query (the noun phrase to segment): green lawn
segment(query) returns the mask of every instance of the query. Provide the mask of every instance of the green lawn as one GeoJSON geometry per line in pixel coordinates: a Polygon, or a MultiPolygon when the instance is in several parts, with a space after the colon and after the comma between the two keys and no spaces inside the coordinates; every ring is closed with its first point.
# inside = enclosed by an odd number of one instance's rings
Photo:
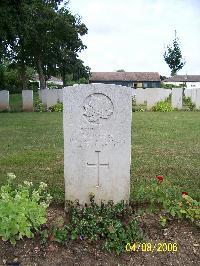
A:
{"type": "MultiPolygon", "coordinates": [[[[193,198],[200,199],[200,112],[176,112],[166,113],[144,112],[133,112],[132,137],[131,197],[133,198],[139,186],[143,185],[146,178],[161,174],[171,179],[172,184],[180,186],[183,191],[187,191],[193,198]]],[[[63,144],[62,117],[62,113],[0,113],[0,185],[5,180],[7,172],[14,172],[17,176],[16,182],[19,183],[23,180],[30,180],[36,183],[41,181],[45,181],[49,184],[51,192],[56,200],[64,200],[63,163],[63,144]]]]}

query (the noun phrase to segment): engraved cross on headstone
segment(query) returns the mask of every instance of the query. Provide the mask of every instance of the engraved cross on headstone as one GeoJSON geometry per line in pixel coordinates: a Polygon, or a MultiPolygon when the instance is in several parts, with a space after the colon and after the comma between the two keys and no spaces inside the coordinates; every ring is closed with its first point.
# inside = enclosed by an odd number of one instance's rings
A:
{"type": "Polygon", "coordinates": [[[109,163],[100,163],[100,151],[95,151],[96,154],[97,152],[97,161],[96,165],[95,163],[87,163],[87,166],[92,167],[97,167],[97,183],[96,187],[100,187],[100,167],[103,166],[101,167],[105,166],[109,167],[109,163]]]}

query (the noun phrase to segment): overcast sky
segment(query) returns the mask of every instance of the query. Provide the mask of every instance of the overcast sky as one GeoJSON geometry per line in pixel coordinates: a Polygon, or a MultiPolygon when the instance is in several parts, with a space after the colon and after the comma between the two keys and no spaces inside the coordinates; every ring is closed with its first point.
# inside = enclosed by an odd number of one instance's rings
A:
{"type": "Polygon", "coordinates": [[[177,30],[177,35],[180,41],[182,54],[186,61],[186,64],[179,74],[200,74],[200,0],[70,0],[69,7],[73,14],[79,14],[82,18],[82,22],[85,23],[88,29],[88,34],[82,37],[83,42],[88,48],[80,54],[80,58],[91,68],[91,71],[115,71],[122,68],[126,71],[140,72],[147,71],[156,71],[163,75],[170,76],[170,70],[164,60],[163,55],[166,45],[170,44],[174,37],[174,31],[177,30]]]}

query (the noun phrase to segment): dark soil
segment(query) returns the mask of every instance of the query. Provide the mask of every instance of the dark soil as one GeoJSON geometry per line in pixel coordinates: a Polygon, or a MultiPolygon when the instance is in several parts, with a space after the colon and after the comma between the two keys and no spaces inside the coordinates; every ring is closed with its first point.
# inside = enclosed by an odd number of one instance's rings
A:
{"type": "MultiPolygon", "coordinates": [[[[178,265],[185,266],[193,266],[200,265],[200,232],[198,228],[185,221],[179,221],[175,220],[170,222],[165,230],[163,229],[159,223],[158,216],[146,214],[141,217],[140,221],[145,237],[145,243],[151,242],[155,244],[158,243],[178,243],[178,251],[174,252],[164,251],[158,252],[155,250],[152,252],[143,251],[125,252],[119,256],[113,253],[111,254],[104,251],[101,247],[101,243],[94,245],[81,240],[77,241],[69,241],[65,246],[61,246],[51,241],[50,240],[45,248],[40,245],[39,238],[19,240],[14,248],[11,244],[0,240],[0,265],[40,266],[44,266],[48,265],[53,266],[78,265],[128,265],[147,266],[170,265],[174,266],[178,265]]],[[[63,206],[54,206],[49,208],[48,217],[48,223],[51,224],[59,217],[64,215],[63,206]]]]}

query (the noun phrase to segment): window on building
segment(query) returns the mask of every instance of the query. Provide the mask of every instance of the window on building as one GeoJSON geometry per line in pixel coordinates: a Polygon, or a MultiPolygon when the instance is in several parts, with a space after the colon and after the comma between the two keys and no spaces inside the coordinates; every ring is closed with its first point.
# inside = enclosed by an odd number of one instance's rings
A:
{"type": "Polygon", "coordinates": [[[152,82],[152,88],[153,88],[157,87],[155,82],[152,82]]]}
{"type": "Polygon", "coordinates": [[[148,87],[148,83],[146,82],[144,82],[143,85],[144,88],[147,88],[148,87]]]}

